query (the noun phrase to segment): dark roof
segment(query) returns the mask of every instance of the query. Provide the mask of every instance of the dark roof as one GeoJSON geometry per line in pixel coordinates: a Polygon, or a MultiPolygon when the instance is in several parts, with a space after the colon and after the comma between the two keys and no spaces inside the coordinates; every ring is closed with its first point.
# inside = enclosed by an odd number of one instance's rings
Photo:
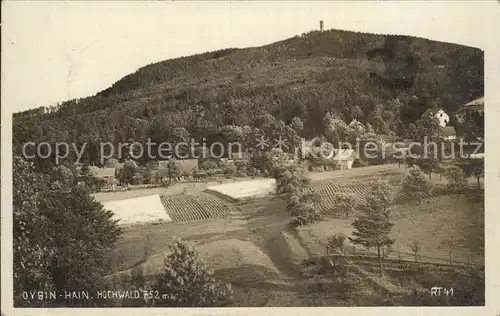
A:
{"type": "Polygon", "coordinates": [[[435,114],[440,110],[442,109],[440,108],[430,108],[425,111],[424,112],[421,116],[422,117],[427,117],[435,114]]]}
{"type": "Polygon", "coordinates": [[[339,149],[336,154],[333,158],[333,160],[341,161],[344,160],[353,160],[357,158],[355,151],[352,149],[339,149]]]}
{"type": "Polygon", "coordinates": [[[464,105],[460,106],[458,110],[455,112],[458,114],[463,114],[464,112],[473,111],[479,111],[484,110],[484,97],[477,99],[470,102],[464,105]]]}
{"type": "Polygon", "coordinates": [[[454,127],[452,126],[446,126],[441,128],[442,135],[446,137],[451,136],[456,136],[456,132],[454,127]]]}
{"type": "Polygon", "coordinates": [[[484,106],[484,97],[482,97],[465,104],[465,106],[484,106]]]}

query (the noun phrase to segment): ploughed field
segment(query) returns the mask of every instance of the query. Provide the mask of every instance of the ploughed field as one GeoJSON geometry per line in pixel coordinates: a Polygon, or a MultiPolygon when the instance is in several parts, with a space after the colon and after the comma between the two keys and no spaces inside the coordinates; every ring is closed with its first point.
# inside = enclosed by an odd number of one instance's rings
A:
{"type": "Polygon", "coordinates": [[[214,218],[221,218],[227,216],[230,211],[230,207],[229,203],[217,197],[202,193],[196,194],[177,194],[161,196],[161,201],[167,213],[173,222],[184,222],[207,219],[214,218]]]}

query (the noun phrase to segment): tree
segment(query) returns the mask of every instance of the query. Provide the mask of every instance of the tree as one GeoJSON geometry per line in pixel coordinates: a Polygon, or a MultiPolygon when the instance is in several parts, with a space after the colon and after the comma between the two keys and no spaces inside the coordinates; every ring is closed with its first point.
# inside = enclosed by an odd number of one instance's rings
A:
{"type": "Polygon", "coordinates": [[[163,271],[157,277],[152,287],[162,293],[162,297],[153,302],[154,307],[217,307],[226,306],[230,304],[232,300],[232,291],[229,284],[224,284],[214,278],[210,269],[199,259],[198,255],[194,249],[182,241],[176,241],[172,243],[169,255],[165,258],[163,271]]]}
{"type": "MultiPolygon", "coordinates": [[[[113,286],[116,287],[123,291],[141,291],[147,290],[144,276],[143,272],[143,268],[140,264],[140,266],[134,267],[130,273],[126,272],[122,272],[120,276],[119,284],[113,286]]],[[[133,298],[123,298],[119,299],[118,305],[121,307],[143,307],[148,306],[146,299],[141,295],[141,299],[133,298]]]]}
{"type": "MultiPolygon", "coordinates": [[[[105,274],[104,255],[113,248],[122,231],[113,218],[113,212],[103,209],[102,205],[94,200],[85,186],[72,186],[63,190],[51,190],[48,184],[49,179],[45,175],[37,174],[29,163],[20,158],[14,157],[14,203],[13,207],[14,227],[14,285],[17,294],[22,291],[49,290],[61,291],[68,290],[82,290],[93,291],[102,288],[105,274]]],[[[63,297],[59,297],[54,301],[42,303],[60,306],[94,304],[89,302],[79,301],[68,301],[63,297]]],[[[16,304],[27,304],[31,303],[16,298],[16,304]]]]}
{"type": "Polygon", "coordinates": [[[333,202],[335,210],[341,214],[345,214],[347,220],[348,218],[349,220],[349,213],[357,207],[355,198],[353,194],[340,193],[336,193],[333,198],[333,202]]]}
{"type": "Polygon", "coordinates": [[[418,131],[416,125],[414,123],[410,123],[408,126],[407,131],[407,136],[411,139],[418,139],[418,131]]]}
{"type": "Polygon", "coordinates": [[[304,127],[304,123],[302,121],[299,117],[294,117],[291,122],[290,124],[291,126],[297,134],[299,134],[303,131],[304,127]]]}
{"type": "Polygon", "coordinates": [[[417,240],[415,240],[408,244],[409,249],[413,252],[415,258],[415,262],[418,262],[419,255],[421,247],[420,242],[417,240]]]}
{"type": "Polygon", "coordinates": [[[384,118],[384,114],[387,114],[385,113],[383,105],[379,105],[381,104],[375,106],[371,113],[368,115],[367,120],[369,123],[373,128],[374,132],[378,134],[382,134],[386,135],[390,134],[390,129],[388,121],[384,118]]]}
{"type": "Polygon", "coordinates": [[[484,160],[475,158],[474,159],[469,158],[467,161],[468,173],[469,173],[475,177],[477,181],[477,188],[481,190],[480,179],[485,176],[484,175],[484,160]]]}
{"type": "Polygon", "coordinates": [[[211,160],[207,160],[200,164],[200,168],[203,170],[212,170],[218,168],[217,163],[211,160]]]}
{"type": "Polygon", "coordinates": [[[226,125],[221,128],[221,132],[225,139],[231,142],[238,141],[243,137],[244,133],[242,127],[234,125],[226,125]]]}
{"type": "Polygon", "coordinates": [[[74,180],[74,176],[71,170],[65,166],[64,165],[60,165],[56,167],[53,170],[51,178],[55,181],[59,181],[64,187],[68,187],[72,185],[73,185],[74,180]]]}
{"type": "Polygon", "coordinates": [[[445,174],[445,178],[446,178],[448,182],[447,186],[450,191],[450,192],[457,193],[459,197],[460,196],[463,190],[467,188],[468,187],[468,183],[463,171],[460,167],[454,166],[448,166],[446,169],[445,174]]]}
{"type": "Polygon", "coordinates": [[[367,123],[366,126],[366,133],[369,134],[375,134],[375,131],[370,123],[367,123]]]}
{"type": "Polygon", "coordinates": [[[416,138],[415,140],[423,142],[426,137],[428,141],[438,142],[440,138],[441,128],[438,118],[424,116],[416,122],[416,126],[417,130],[416,138]]]}
{"type": "Polygon", "coordinates": [[[291,216],[290,223],[293,227],[301,226],[309,224],[315,222],[319,217],[316,205],[320,200],[320,196],[317,194],[309,190],[303,190],[305,191],[295,193],[290,195],[288,201],[287,208],[291,216]]]}
{"type": "Polygon", "coordinates": [[[114,168],[118,167],[119,165],[119,164],[118,160],[114,158],[109,158],[111,159],[106,160],[105,165],[105,167],[114,168]]]}
{"type": "Polygon", "coordinates": [[[411,167],[415,166],[415,159],[413,157],[409,156],[407,157],[405,157],[404,160],[406,167],[407,168],[413,168],[411,167]]]}
{"type": "Polygon", "coordinates": [[[223,166],[222,171],[226,176],[231,177],[235,175],[237,171],[237,169],[235,165],[230,163],[227,163],[223,166]]]}
{"type": "Polygon", "coordinates": [[[276,194],[293,194],[301,191],[309,184],[310,180],[306,177],[303,169],[299,166],[294,165],[280,172],[276,180],[276,194]]]}
{"type": "Polygon", "coordinates": [[[178,164],[175,159],[170,159],[167,164],[167,168],[169,180],[170,183],[172,183],[174,179],[178,178],[181,174],[181,170],[179,165],[178,164]]]}
{"type": "Polygon", "coordinates": [[[439,162],[436,158],[432,158],[429,157],[425,158],[419,158],[415,160],[414,160],[416,165],[425,173],[428,175],[430,181],[432,178],[432,172],[437,170],[439,167],[439,162]]]}
{"type": "Polygon", "coordinates": [[[441,181],[443,177],[443,173],[445,172],[446,165],[444,163],[440,162],[435,166],[435,170],[434,171],[438,173],[440,176],[440,181],[441,181]]]}
{"type": "Polygon", "coordinates": [[[328,255],[334,251],[338,251],[346,257],[345,249],[345,242],[347,238],[347,236],[343,233],[337,233],[328,237],[326,245],[327,256],[328,255]]]}
{"type": "Polygon", "coordinates": [[[50,269],[55,286],[59,289],[74,290],[78,289],[91,291],[102,286],[103,278],[105,274],[104,263],[104,255],[113,248],[116,242],[121,238],[122,230],[118,225],[118,221],[114,219],[114,213],[104,209],[102,205],[93,198],[85,187],[73,187],[69,193],[60,191],[48,193],[41,202],[40,206],[48,218],[52,219],[49,223],[49,229],[54,232],[52,237],[55,244],[55,253],[50,269]]]}
{"type": "Polygon", "coordinates": [[[394,199],[394,187],[385,179],[379,179],[370,183],[370,195],[375,199],[376,203],[386,211],[392,206],[394,199]]]}
{"type": "Polygon", "coordinates": [[[134,182],[134,178],[136,174],[140,172],[140,170],[136,162],[132,160],[127,160],[119,171],[118,176],[118,178],[122,184],[130,184],[134,182]]]}
{"type": "Polygon", "coordinates": [[[420,170],[416,169],[411,169],[405,176],[402,184],[402,188],[405,193],[410,195],[417,199],[419,206],[422,200],[430,191],[431,185],[424,173],[420,170]]]}
{"type": "Polygon", "coordinates": [[[79,174],[78,180],[84,183],[90,191],[91,192],[99,191],[104,184],[104,180],[102,179],[96,178],[90,169],[89,165],[88,164],[84,164],[80,170],[80,176],[79,174]]]}
{"type": "Polygon", "coordinates": [[[450,238],[446,238],[441,242],[440,247],[447,251],[449,264],[451,267],[452,263],[452,255],[454,251],[457,247],[458,246],[457,241],[450,238]]]}
{"type": "Polygon", "coordinates": [[[355,219],[352,225],[355,229],[352,234],[353,237],[349,237],[349,239],[352,243],[361,245],[367,248],[375,247],[377,251],[380,275],[383,276],[383,271],[381,249],[386,246],[394,244],[394,240],[390,238],[390,233],[394,224],[390,222],[390,209],[383,210],[385,209],[378,203],[378,198],[371,194],[367,198],[365,203],[360,205],[360,213],[359,217],[355,219]]]}
{"type": "Polygon", "coordinates": [[[131,184],[136,185],[145,183],[144,182],[144,178],[143,173],[142,173],[139,171],[132,176],[131,184]]]}
{"type": "Polygon", "coordinates": [[[324,119],[325,133],[327,140],[333,144],[337,144],[340,142],[344,142],[348,134],[348,128],[346,124],[342,119],[334,117],[331,113],[327,113],[324,119]]]}
{"type": "MultiPolygon", "coordinates": [[[[54,285],[50,273],[50,264],[55,251],[51,246],[49,226],[40,210],[40,196],[46,186],[44,179],[40,174],[35,173],[33,164],[17,156],[13,156],[13,163],[13,261],[14,293],[20,293],[24,290],[54,290],[54,285]]],[[[19,299],[16,295],[14,298],[16,304],[19,304],[19,299]]]]}

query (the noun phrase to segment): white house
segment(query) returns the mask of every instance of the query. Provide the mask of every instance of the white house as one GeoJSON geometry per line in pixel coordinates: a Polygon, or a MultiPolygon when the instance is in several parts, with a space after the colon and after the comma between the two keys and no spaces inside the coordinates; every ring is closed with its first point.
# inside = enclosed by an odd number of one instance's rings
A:
{"type": "Polygon", "coordinates": [[[422,117],[434,117],[438,119],[441,127],[445,127],[449,122],[449,116],[448,114],[443,111],[445,110],[438,108],[440,109],[427,109],[422,115],[422,117]]]}
{"type": "Polygon", "coordinates": [[[349,123],[348,127],[357,130],[359,132],[364,132],[365,130],[365,128],[363,124],[357,120],[355,119],[354,119],[349,123]]]}
{"type": "Polygon", "coordinates": [[[340,149],[333,158],[339,170],[340,169],[351,169],[354,161],[357,157],[356,152],[352,149],[340,149]]]}

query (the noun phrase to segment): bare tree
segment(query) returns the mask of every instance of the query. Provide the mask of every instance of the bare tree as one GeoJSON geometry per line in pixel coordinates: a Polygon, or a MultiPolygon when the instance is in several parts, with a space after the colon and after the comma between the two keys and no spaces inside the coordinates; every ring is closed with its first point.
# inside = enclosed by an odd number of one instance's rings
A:
{"type": "Polygon", "coordinates": [[[417,240],[413,240],[412,242],[408,244],[409,249],[411,250],[414,255],[415,261],[416,262],[418,262],[419,261],[421,246],[420,242],[417,240]]]}
{"type": "Polygon", "coordinates": [[[332,235],[328,238],[326,246],[327,254],[328,255],[329,255],[334,251],[338,251],[344,255],[344,257],[348,257],[347,256],[345,252],[345,242],[347,238],[346,234],[341,233],[337,233],[332,235]]]}

